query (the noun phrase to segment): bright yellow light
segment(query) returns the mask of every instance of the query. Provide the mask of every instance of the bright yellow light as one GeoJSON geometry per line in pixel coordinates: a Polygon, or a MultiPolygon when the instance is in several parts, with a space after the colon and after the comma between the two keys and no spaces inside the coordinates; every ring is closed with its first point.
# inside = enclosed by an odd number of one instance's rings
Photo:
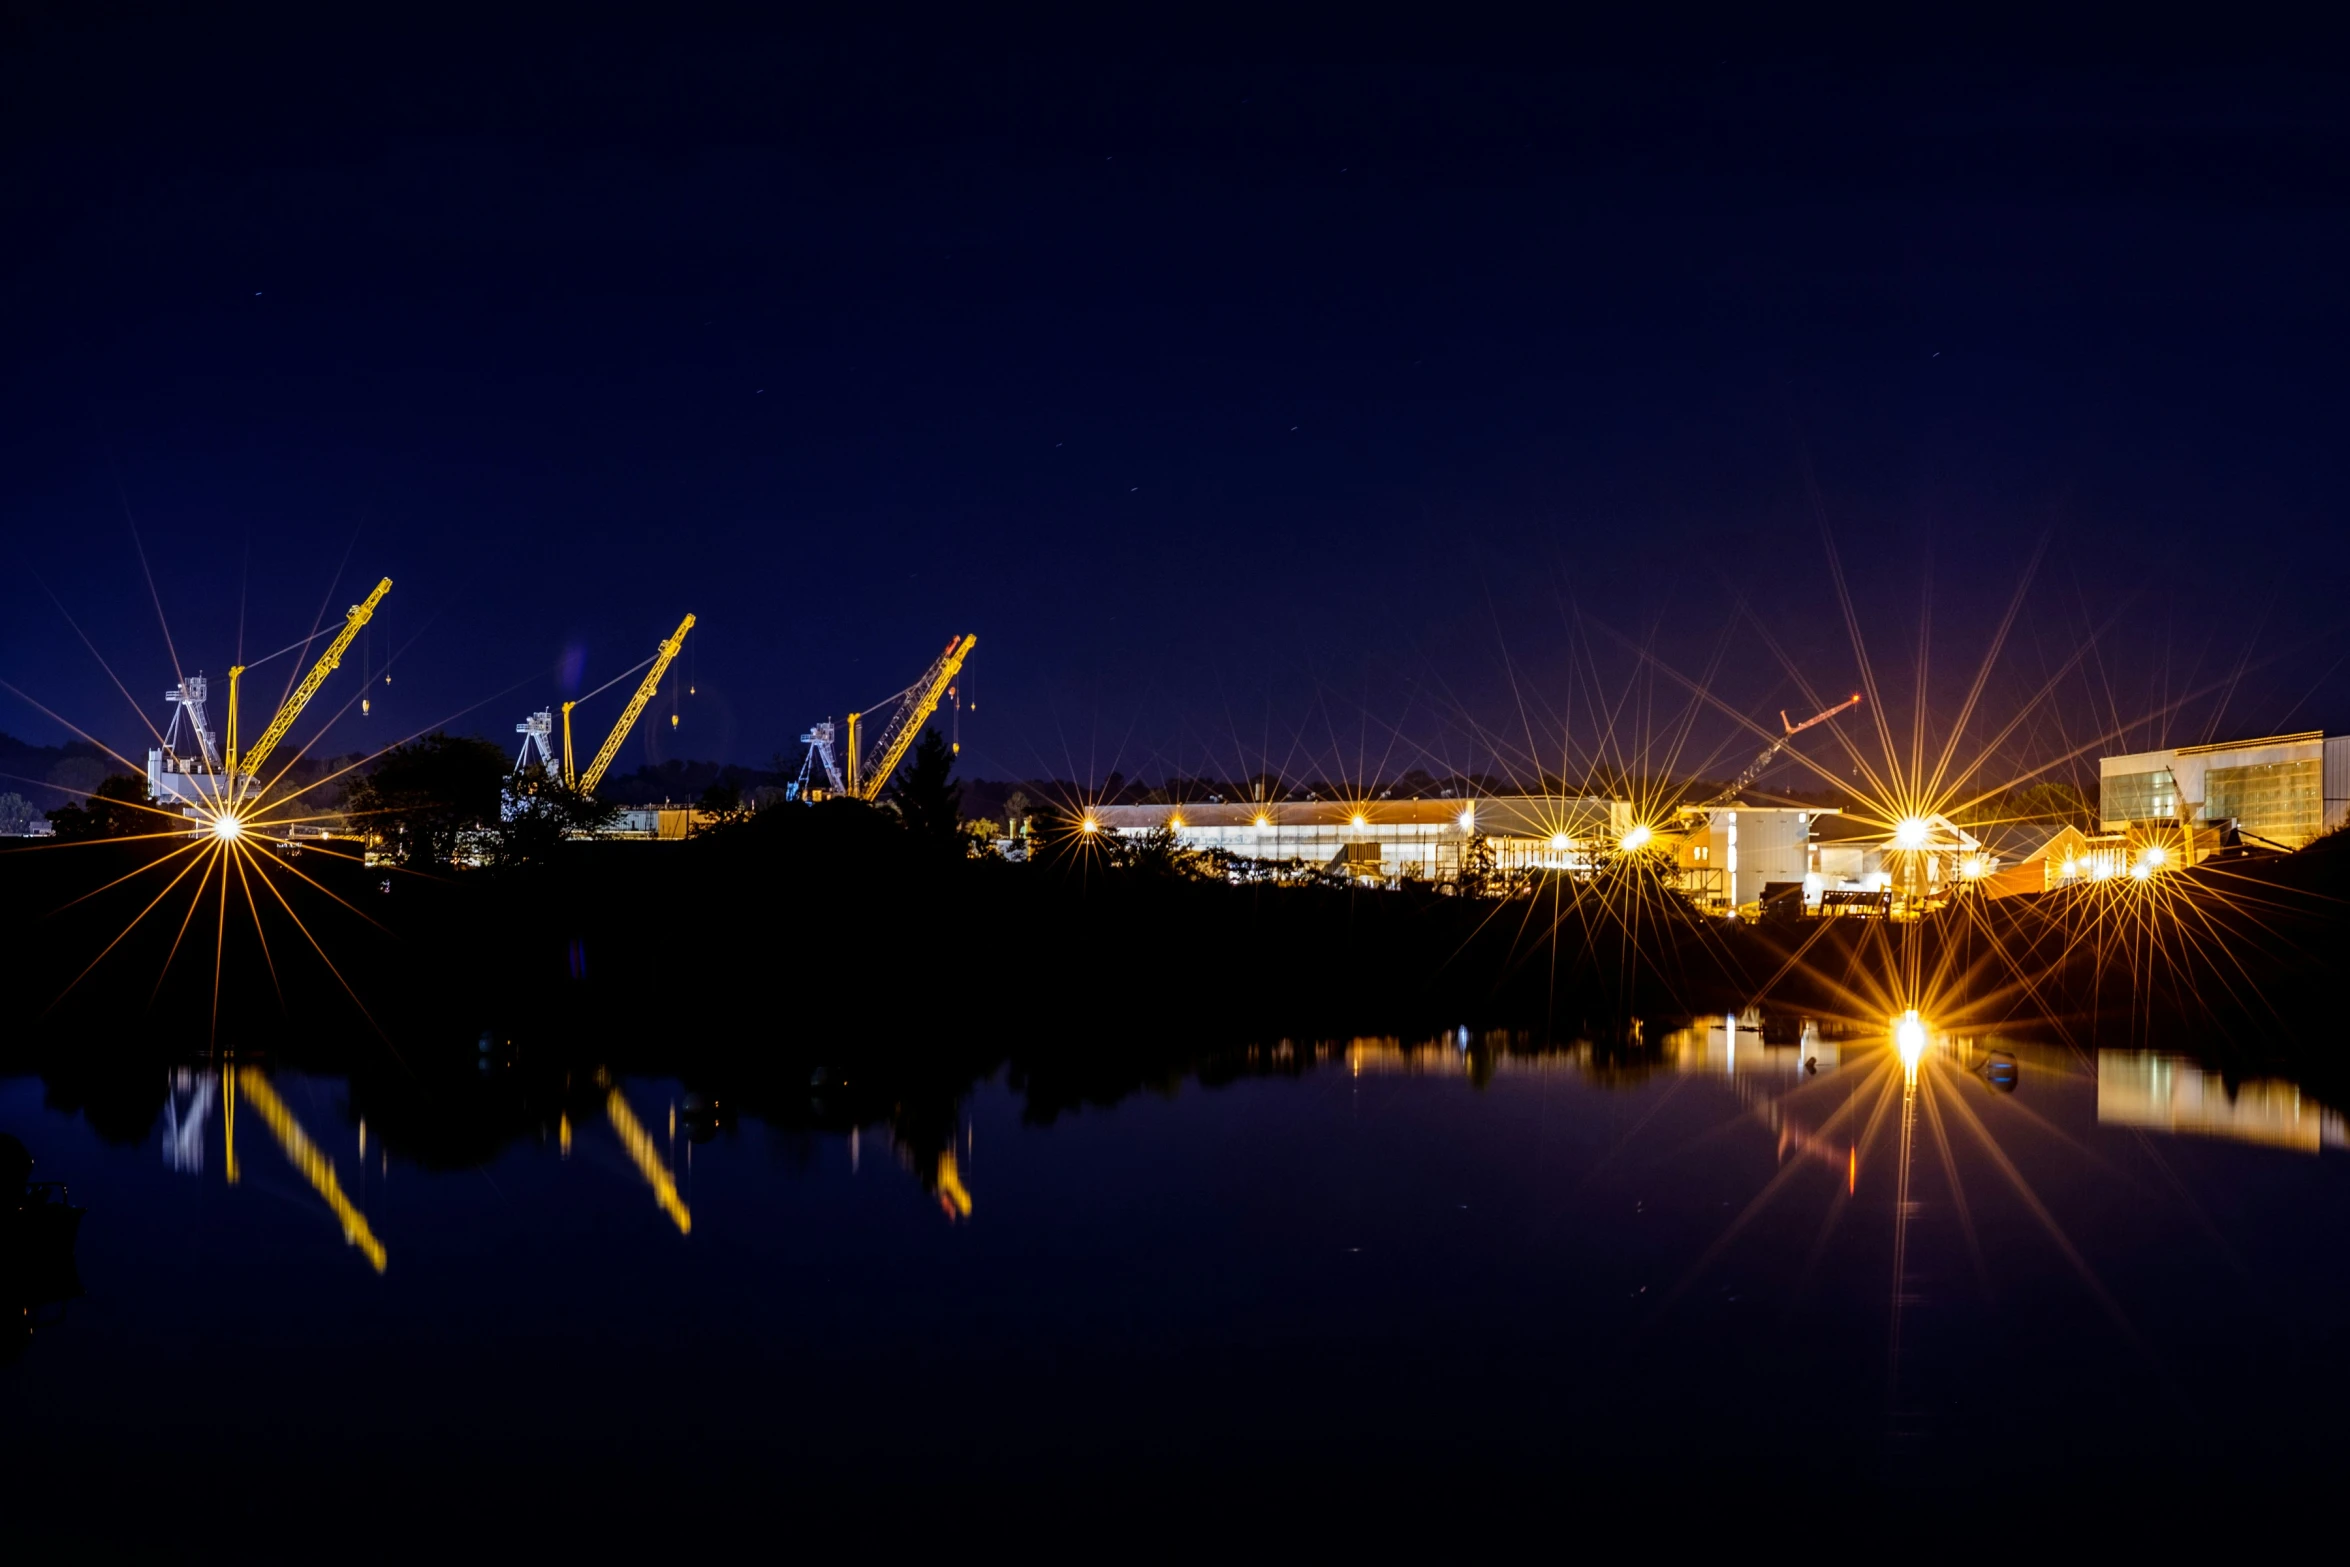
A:
{"type": "Polygon", "coordinates": [[[233,842],[240,838],[242,833],[242,822],[237,816],[230,814],[221,814],[213,819],[210,830],[214,837],[223,842],[233,842]]]}
{"type": "Polygon", "coordinates": [[[2064,877],[2069,878],[2074,877],[2077,873],[2077,860],[2069,858],[2063,862],[2062,873],[2064,877]]]}
{"type": "Polygon", "coordinates": [[[1463,809],[1458,819],[1459,826],[1466,832],[1474,829],[1474,809],[1463,809]]]}
{"type": "Polygon", "coordinates": [[[2151,845],[2145,850],[2144,857],[2147,863],[2151,866],[2158,867],[2164,864],[2167,857],[2166,850],[2160,845],[2151,845]]]}
{"type": "Polygon", "coordinates": [[[1269,817],[1263,814],[1259,814],[1254,819],[1254,826],[1260,831],[1269,830],[1271,825],[1269,817]]]}
{"type": "Polygon", "coordinates": [[[1905,1068],[1913,1071],[1924,1053],[1927,1041],[1927,1031],[1916,1010],[1912,1008],[1896,1021],[1894,1027],[1894,1042],[1905,1068]]]}
{"type": "Polygon", "coordinates": [[[1080,829],[1083,834],[1093,834],[1098,831],[1099,825],[1096,819],[1089,815],[1081,820],[1080,829]]]}
{"type": "Polygon", "coordinates": [[[1929,826],[1925,819],[1915,816],[1902,818],[1895,826],[1894,838],[1898,847],[1909,850],[1922,849],[1928,841],[1929,826]]]}
{"type": "Polygon", "coordinates": [[[1969,856],[1963,860],[1961,868],[1963,877],[1967,879],[1978,879],[1987,872],[1982,858],[1974,856],[1969,856]]]}
{"type": "Polygon", "coordinates": [[[2131,866],[2130,873],[2132,879],[2143,882],[2149,880],[2152,874],[2152,866],[2143,861],[2131,866]]]}
{"type": "Polygon", "coordinates": [[[1358,812],[1351,817],[1350,824],[1354,829],[1360,829],[1366,826],[1366,818],[1362,813],[1358,812]]]}
{"type": "Polygon", "coordinates": [[[1550,848],[1556,851],[1564,851],[1570,847],[1571,841],[1568,835],[1564,832],[1554,833],[1550,841],[1550,848]]]}
{"type": "Polygon", "coordinates": [[[2101,881],[2111,878],[2115,873],[2114,868],[2110,862],[2100,860],[2093,866],[2091,874],[2092,880],[2101,881]]]}
{"type": "Polygon", "coordinates": [[[1168,823],[1169,829],[1175,831],[1183,830],[1184,825],[1183,818],[1178,814],[1170,817],[1168,823]]]}
{"type": "Polygon", "coordinates": [[[1620,841],[1620,847],[1624,853],[1637,853],[1651,842],[1653,837],[1652,831],[1646,824],[1636,824],[1625,833],[1620,841]]]}

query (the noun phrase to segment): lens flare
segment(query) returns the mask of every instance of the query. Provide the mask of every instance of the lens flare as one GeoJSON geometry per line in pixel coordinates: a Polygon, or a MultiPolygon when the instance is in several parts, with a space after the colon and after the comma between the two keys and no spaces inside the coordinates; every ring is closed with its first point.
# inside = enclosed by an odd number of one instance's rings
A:
{"type": "Polygon", "coordinates": [[[1928,840],[1929,827],[1924,818],[1912,815],[1905,817],[1896,824],[1894,835],[1896,846],[1906,850],[1916,850],[1924,848],[1928,840]]]}
{"type": "Polygon", "coordinates": [[[1626,853],[1636,853],[1647,846],[1653,839],[1653,832],[1646,824],[1638,824],[1629,829],[1620,840],[1620,849],[1626,853]]]}
{"type": "Polygon", "coordinates": [[[1923,1055],[1927,1040],[1927,1030],[1917,1011],[1912,1008],[1895,1021],[1893,1032],[1896,1048],[1905,1068],[1913,1073],[1923,1055]]]}
{"type": "Polygon", "coordinates": [[[240,839],[243,833],[243,822],[236,814],[223,813],[213,818],[210,825],[211,836],[224,843],[232,843],[240,839]]]}

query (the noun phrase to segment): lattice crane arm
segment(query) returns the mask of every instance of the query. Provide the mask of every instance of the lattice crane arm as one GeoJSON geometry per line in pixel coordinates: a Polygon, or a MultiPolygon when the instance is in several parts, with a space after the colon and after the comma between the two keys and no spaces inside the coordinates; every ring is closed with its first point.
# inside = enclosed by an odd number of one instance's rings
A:
{"type": "MultiPolygon", "coordinates": [[[[660,682],[671,662],[682,647],[686,636],[695,623],[695,616],[688,612],[670,638],[661,643],[649,670],[614,727],[584,773],[579,775],[576,788],[582,795],[591,794],[611,763],[634,724],[656,693],[660,682]]],[[[566,763],[569,757],[568,703],[565,713],[566,763]]]]}
{"type": "MultiPolygon", "coordinates": [[[[976,635],[964,635],[953,640],[899,703],[875,749],[875,760],[870,769],[862,769],[851,754],[851,793],[869,802],[877,798],[976,644],[976,635]]],[[[851,714],[851,749],[854,754],[857,720],[861,715],[851,714]]]]}
{"type": "Polygon", "coordinates": [[[392,580],[384,577],[363,602],[350,608],[343,628],[277,712],[263,733],[240,760],[234,754],[234,680],[244,672],[242,667],[231,670],[232,688],[231,749],[227,765],[230,771],[255,775],[330,674],[338,668],[341,658],[391,588],[392,580]]]}
{"type": "Polygon", "coordinates": [[[1762,751],[1739,777],[1718,795],[1705,803],[1707,808],[1719,807],[1736,799],[1746,786],[1772,763],[1797,735],[1813,727],[1826,722],[1861,704],[1862,698],[1857,692],[1846,700],[1815,715],[1801,724],[1790,724],[1783,709],[1780,714],[1784,733],[1762,751]]]}

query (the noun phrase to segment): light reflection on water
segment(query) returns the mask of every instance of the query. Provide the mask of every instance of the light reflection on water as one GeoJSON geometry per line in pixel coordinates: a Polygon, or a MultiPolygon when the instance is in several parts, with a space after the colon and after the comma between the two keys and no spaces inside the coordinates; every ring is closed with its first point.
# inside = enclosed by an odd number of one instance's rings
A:
{"type": "Polygon", "coordinates": [[[2350,1318],[2350,1164],[2287,1155],[2343,1147],[2343,1117],[2276,1081],[2225,1085],[2177,1058],[2068,1050],[1927,1028],[1909,1071],[1891,1024],[1870,1032],[1758,1012],[1538,1051],[1521,1036],[1468,1033],[1263,1046],[1231,1082],[1135,1096],[1036,1125],[1001,1081],[962,1100],[947,1148],[911,1146],[886,1124],[818,1136],[742,1117],[705,1136],[685,1084],[604,1077],[477,1168],[434,1169],[356,1115],[338,1081],[243,1068],[176,1072],[140,1145],[105,1144],[28,1080],[0,1081],[0,1116],[90,1211],[79,1250],[87,1295],[49,1312],[0,1394],[16,1430],[59,1428],[83,1456],[120,1449],[147,1388],[190,1381],[253,1458],[301,1461],[274,1429],[268,1388],[210,1372],[223,1344],[275,1346],[302,1375],[341,1378],[360,1417],[317,1416],[309,1441],[369,1445],[390,1465],[429,1463],[411,1444],[457,1417],[535,1445],[661,1425],[677,1386],[728,1389],[695,1409],[689,1452],[770,1453],[816,1484],[870,1479],[869,1464],[930,1465],[929,1436],[887,1418],[803,1412],[955,1406],[994,1476],[1029,1462],[1094,1467],[1139,1450],[1199,1456],[1233,1439],[1235,1409],[1297,1441],[1450,1453],[1451,1432],[1482,1432],[1516,1463],[1641,1467],[1698,1441],[1904,1473],[1910,1459],[2040,1441],[2133,1464],[2212,1463],[2215,1440],[2316,1459],[2343,1447],[2308,1414],[2350,1395],[2332,1324],[2350,1318]]]}
{"type": "Polygon", "coordinates": [[[2255,1079],[2230,1087],[2221,1076],[2182,1056],[2105,1049],[2098,1054],[2097,1109],[2099,1123],[2169,1133],[2197,1134],[2315,1153],[2322,1148],[2350,1147],[2350,1131],[2341,1112],[2306,1097],[2296,1084],[2275,1079],[2255,1079]]]}

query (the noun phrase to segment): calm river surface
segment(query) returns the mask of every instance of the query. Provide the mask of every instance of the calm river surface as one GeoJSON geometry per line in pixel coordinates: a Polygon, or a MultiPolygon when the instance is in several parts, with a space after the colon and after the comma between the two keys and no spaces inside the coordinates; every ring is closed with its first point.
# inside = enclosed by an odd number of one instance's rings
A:
{"type": "Polygon", "coordinates": [[[1054,1517],[1155,1503],[1175,1519],[1242,1505],[1369,1524],[1462,1497],[1949,1497],[1998,1506],[2053,1484],[2086,1506],[2208,1481],[2299,1487],[2350,1457],[2350,1159],[2341,1118],[2275,1081],[2228,1088],[2181,1059],[1928,1039],[1912,1076],[1884,1038],[1776,1043],[1719,1018],[1669,1035],[1611,1067],[1576,1053],[1491,1058],[1455,1039],[1323,1046],[1306,1071],[1138,1096],[1034,1126],[1001,1082],[967,1099],[950,1166],[907,1158],[883,1130],[789,1139],[752,1120],[693,1141],[675,1082],[623,1078],[614,1102],[463,1171],[424,1170],[364,1131],[335,1079],[188,1068],[137,1142],[105,1141],[30,1078],[0,1079],[0,1117],[83,1208],[78,1298],[40,1305],[0,1376],[11,1488],[96,1542],[290,1540],[336,1556],[388,1529],[530,1524],[690,1538],[705,1519],[764,1514],[784,1539],[813,1517],[884,1531],[1008,1508],[1054,1517]]]}

